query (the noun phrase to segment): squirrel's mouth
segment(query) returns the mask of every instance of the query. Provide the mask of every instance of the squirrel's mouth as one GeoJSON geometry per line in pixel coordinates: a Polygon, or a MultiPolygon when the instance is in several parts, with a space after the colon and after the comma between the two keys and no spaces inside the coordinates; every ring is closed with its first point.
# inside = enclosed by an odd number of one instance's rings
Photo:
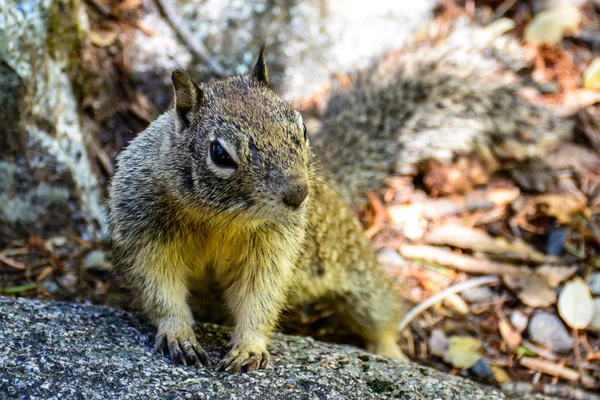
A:
{"type": "Polygon", "coordinates": [[[306,212],[308,198],[296,207],[290,207],[282,202],[273,200],[259,201],[240,215],[242,219],[246,219],[248,223],[255,222],[255,223],[280,221],[282,222],[293,221],[300,218],[307,213],[306,212]]]}

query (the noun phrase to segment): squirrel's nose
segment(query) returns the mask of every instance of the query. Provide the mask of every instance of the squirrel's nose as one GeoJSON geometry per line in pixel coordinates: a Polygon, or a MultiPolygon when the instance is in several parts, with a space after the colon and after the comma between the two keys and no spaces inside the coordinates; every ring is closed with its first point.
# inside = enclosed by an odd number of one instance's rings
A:
{"type": "Polygon", "coordinates": [[[294,208],[298,208],[303,202],[306,198],[308,194],[308,185],[305,183],[293,183],[288,187],[283,195],[283,201],[286,205],[294,208]]]}

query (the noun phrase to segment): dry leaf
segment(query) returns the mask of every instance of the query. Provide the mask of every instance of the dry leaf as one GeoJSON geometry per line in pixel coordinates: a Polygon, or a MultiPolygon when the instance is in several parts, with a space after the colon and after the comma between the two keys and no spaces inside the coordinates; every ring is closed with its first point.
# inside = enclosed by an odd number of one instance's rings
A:
{"type": "Polygon", "coordinates": [[[424,239],[425,243],[440,245],[448,245],[465,249],[493,254],[504,254],[513,256],[514,258],[530,260],[540,262],[546,261],[547,257],[526,243],[509,242],[502,238],[494,238],[482,230],[456,225],[445,225],[434,229],[427,234],[424,239]]]}
{"type": "Polygon", "coordinates": [[[524,35],[524,39],[527,43],[538,44],[557,44],[562,40],[563,35],[566,31],[575,30],[578,28],[581,22],[581,14],[579,9],[571,5],[565,5],[543,11],[537,14],[527,26],[524,35]]]}
{"type": "Polygon", "coordinates": [[[494,379],[499,383],[503,383],[510,382],[511,380],[507,373],[503,368],[496,366],[491,366],[492,371],[494,376],[494,379]]]}
{"type": "Polygon", "coordinates": [[[583,201],[575,197],[562,194],[550,194],[539,196],[533,199],[529,206],[538,209],[546,215],[556,218],[556,219],[560,224],[567,225],[571,223],[574,217],[580,215],[586,218],[590,218],[591,214],[589,209],[583,201]]]}
{"type": "Polygon", "coordinates": [[[481,33],[489,36],[490,40],[499,37],[513,29],[516,25],[512,19],[504,17],[497,20],[489,24],[481,29],[481,33]]]}
{"type": "Polygon", "coordinates": [[[453,336],[448,339],[448,350],[444,356],[444,360],[452,365],[456,368],[464,369],[468,369],[474,366],[478,362],[481,357],[478,353],[478,351],[481,347],[481,341],[475,338],[467,336],[453,336]]]}
{"type": "Polygon", "coordinates": [[[505,205],[513,203],[520,195],[520,189],[517,187],[510,188],[500,188],[492,189],[488,194],[488,199],[492,202],[497,205],[505,205]]]}
{"type": "Polygon", "coordinates": [[[569,326],[575,329],[585,329],[590,323],[594,314],[594,304],[588,287],[584,280],[577,276],[566,284],[560,294],[558,302],[558,310],[561,317],[569,326]]]}
{"type": "Polygon", "coordinates": [[[444,305],[453,309],[460,313],[460,314],[465,315],[469,313],[470,309],[467,303],[457,294],[453,294],[446,297],[443,301],[444,305]]]}
{"type": "Polygon", "coordinates": [[[577,266],[563,266],[545,265],[536,269],[536,272],[545,278],[551,288],[555,288],[559,286],[559,284],[571,277],[577,270],[577,266]]]}
{"type": "Polygon", "coordinates": [[[556,293],[550,286],[543,276],[535,272],[525,272],[515,274],[507,274],[503,275],[503,280],[507,287],[514,291],[521,301],[528,306],[536,308],[539,307],[546,307],[555,303],[557,299],[556,293]]]}
{"type": "Polygon", "coordinates": [[[578,112],[587,107],[596,103],[600,102],[600,91],[587,89],[579,89],[577,90],[570,90],[564,93],[564,95],[558,103],[554,104],[548,104],[546,105],[558,115],[566,118],[575,116],[578,112]]]}
{"type": "Polygon", "coordinates": [[[415,204],[392,206],[388,207],[387,211],[390,218],[394,224],[402,225],[407,220],[417,218],[422,218],[425,212],[426,205],[423,203],[415,203],[415,204]]]}
{"type": "Polygon", "coordinates": [[[93,44],[98,47],[108,47],[112,45],[115,41],[118,35],[117,31],[105,31],[101,32],[97,31],[90,31],[89,36],[92,43],[93,44]]]}
{"type": "Polygon", "coordinates": [[[596,57],[590,64],[586,70],[583,75],[583,88],[588,89],[600,90],[600,57],[596,57]]]}
{"type": "Polygon", "coordinates": [[[507,344],[509,349],[516,349],[518,345],[522,343],[522,337],[519,332],[516,331],[507,320],[501,319],[498,325],[499,331],[503,339],[507,344]]]}

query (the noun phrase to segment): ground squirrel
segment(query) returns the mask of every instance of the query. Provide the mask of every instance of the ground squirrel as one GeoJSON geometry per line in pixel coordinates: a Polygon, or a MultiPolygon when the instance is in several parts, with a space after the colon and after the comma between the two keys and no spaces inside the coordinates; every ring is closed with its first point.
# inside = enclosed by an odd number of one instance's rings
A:
{"type": "Polygon", "coordinates": [[[376,262],[373,251],[353,210],[316,174],[315,162],[301,115],[269,89],[264,47],[252,74],[198,85],[182,72],[174,72],[172,78],[175,94],[175,107],[158,118],[119,155],[117,171],[111,182],[109,199],[111,240],[119,271],[126,277],[140,299],[143,309],[157,327],[156,345],[158,349],[168,348],[172,361],[189,364],[209,363],[208,356],[194,337],[191,304],[202,299],[188,295],[218,287],[233,318],[234,326],[230,351],[218,365],[219,369],[234,372],[245,366],[247,370],[267,367],[269,362],[268,341],[282,308],[321,299],[328,299],[349,327],[364,337],[375,354],[404,358],[396,342],[396,328],[400,315],[400,303],[391,280],[376,262]]]}
{"type": "Polygon", "coordinates": [[[193,335],[192,307],[220,291],[234,324],[230,351],[217,367],[230,372],[263,368],[269,364],[268,339],[283,308],[327,299],[351,329],[365,338],[373,353],[405,359],[395,340],[402,307],[391,280],[378,263],[351,205],[363,190],[380,187],[386,175],[412,167],[429,157],[451,156],[468,142],[483,153],[501,152],[507,142],[518,140],[534,145],[560,137],[559,122],[547,112],[517,97],[517,86],[484,78],[498,66],[477,51],[468,54],[454,47],[437,43],[386,57],[373,67],[354,76],[352,86],[334,92],[319,133],[309,139],[301,115],[270,89],[263,47],[252,74],[196,85],[182,72],[172,73],[176,106],[158,118],[120,154],[109,197],[111,239],[119,270],[128,280],[157,329],[156,348],[167,348],[175,363],[207,364],[209,358],[193,335]]]}

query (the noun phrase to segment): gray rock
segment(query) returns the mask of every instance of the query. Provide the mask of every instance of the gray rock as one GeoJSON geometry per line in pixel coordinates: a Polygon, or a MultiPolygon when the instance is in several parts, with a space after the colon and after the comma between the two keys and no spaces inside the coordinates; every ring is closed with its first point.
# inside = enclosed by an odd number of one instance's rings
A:
{"type": "Polygon", "coordinates": [[[465,290],[460,293],[460,296],[466,301],[470,303],[482,302],[491,300],[496,296],[495,292],[487,286],[477,287],[465,290]]]}
{"type": "Polygon", "coordinates": [[[600,295],[600,272],[596,272],[591,274],[587,277],[586,281],[593,295],[600,295]]]}
{"type": "Polygon", "coordinates": [[[528,325],[528,321],[529,321],[528,317],[522,312],[518,310],[514,310],[510,315],[510,321],[514,328],[520,333],[524,332],[528,325]]]}
{"type": "Polygon", "coordinates": [[[570,353],[573,349],[573,342],[564,325],[556,315],[543,311],[534,314],[529,323],[528,332],[531,339],[549,347],[551,351],[558,353],[570,353]]]}
{"type": "MultiPolygon", "coordinates": [[[[414,364],[402,364],[392,360],[375,356],[351,347],[317,342],[311,339],[276,334],[271,345],[272,366],[266,370],[231,375],[216,372],[213,365],[199,369],[172,364],[166,357],[153,353],[154,329],[145,324],[137,315],[104,307],[58,302],[46,302],[0,297],[0,398],[40,398],[131,399],[135,398],[244,399],[250,398],[271,399],[346,399],[391,398],[414,399],[504,399],[504,395],[496,390],[414,364]]],[[[202,325],[197,331],[199,340],[215,361],[225,354],[229,330],[215,325],[202,325]]]]}
{"type": "Polygon", "coordinates": [[[28,0],[17,2],[2,2],[0,8],[0,123],[2,129],[0,136],[0,239],[0,248],[6,238],[32,231],[39,235],[64,232],[64,226],[71,226],[76,233],[93,236],[100,232],[105,224],[98,179],[90,162],[86,145],[87,141],[82,132],[75,93],[68,72],[75,68],[70,57],[78,49],[80,37],[88,29],[85,14],[74,8],[76,3],[64,0],[28,0]]]}
{"type": "MultiPolygon", "coordinates": [[[[366,8],[362,0],[341,1],[259,0],[252,1],[230,0],[174,0],[173,10],[190,32],[194,40],[204,45],[213,60],[231,74],[242,74],[249,71],[262,44],[267,43],[270,77],[274,87],[288,100],[306,97],[330,83],[330,74],[348,71],[369,65],[373,59],[398,48],[417,30],[423,28],[430,17],[438,0],[403,2],[390,2],[386,0],[373,0],[366,8]]],[[[142,21],[154,31],[151,37],[140,32],[136,35],[130,63],[133,80],[142,86],[151,84],[154,92],[158,83],[144,78],[150,73],[169,86],[168,73],[175,65],[187,69],[191,63],[190,54],[170,27],[165,24],[154,2],[145,2],[142,21]]],[[[207,66],[200,63],[194,67],[201,76],[208,72],[207,66]]]]}

